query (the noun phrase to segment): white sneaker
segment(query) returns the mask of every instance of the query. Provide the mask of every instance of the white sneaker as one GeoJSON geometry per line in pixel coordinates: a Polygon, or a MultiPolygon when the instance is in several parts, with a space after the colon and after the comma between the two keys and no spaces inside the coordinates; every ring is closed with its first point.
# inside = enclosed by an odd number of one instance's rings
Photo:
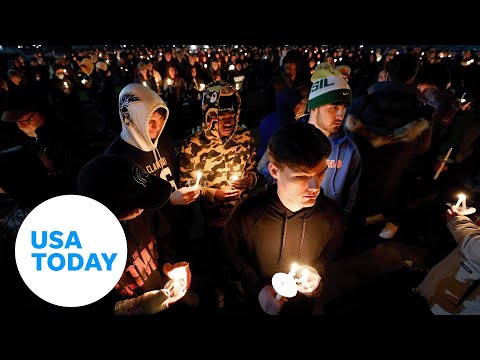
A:
{"type": "Polygon", "coordinates": [[[386,219],[383,214],[376,214],[366,218],[365,222],[365,226],[377,224],[386,222],[386,219]]]}
{"type": "Polygon", "coordinates": [[[380,232],[379,236],[384,239],[389,239],[393,238],[398,230],[398,226],[390,222],[388,222],[385,226],[383,230],[380,232]]]}

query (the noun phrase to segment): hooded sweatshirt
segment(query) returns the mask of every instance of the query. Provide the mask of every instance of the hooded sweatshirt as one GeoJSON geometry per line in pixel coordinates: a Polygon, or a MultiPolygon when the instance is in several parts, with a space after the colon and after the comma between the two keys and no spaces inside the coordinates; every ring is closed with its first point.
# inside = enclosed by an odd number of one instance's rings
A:
{"type": "Polygon", "coordinates": [[[328,276],[327,265],[334,260],[342,244],[345,225],[342,210],[334,201],[324,195],[323,190],[316,200],[315,205],[293,212],[286,208],[277,195],[277,185],[273,184],[250,196],[240,201],[232,212],[222,234],[221,241],[227,261],[234,273],[238,277],[251,300],[255,302],[260,291],[265,285],[271,284],[272,276],[278,272],[288,273],[293,262],[302,265],[309,265],[315,268],[321,277],[323,284],[328,276]]]}
{"type": "Polygon", "coordinates": [[[345,214],[349,216],[356,198],[356,194],[361,171],[361,160],[359,152],[355,144],[345,133],[341,127],[337,132],[332,134],[328,137],[332,148],[331,152],[327,159],[327,170],[321,186],[327,196],[336,201],[343,209],[345,214]]]}
{"type": "Polygon", "coordinates": [[[144,168],[148,173],[153,174],[169,182],[172,186],[172,191],[177,190],[178,174],[178,166],[175,158],[174,145],[173,141],[168,135],[162,134],[163,128],[155,139],[150,139],[148,132],[148,123],[151,116],[157,109],[162,108],[166,110],[166,118],[168,121],[169,110],[160,96],[150,89],[142,85],[132,83],[123,88],[119,95],[119,112],[122,123],[122,130],[120,134],[105,151],[105,153],[120,155],[144,168]]]}
{"type": "Polygon", "coordinates": [[[266,150],[268,145],[268,142],[270,138],[276,130],[291,122],[295,121],[295,116],[294,109],[301,101],[303,97],[301,93],[295,88],[286,87],[279,91],[276,97],[276,111],[267,114],[261,122],[259,126],[260,141],[261,145],[258,153],[258,157],[261,158],[266,150]]]}
{"type": "MultiPolygon", "coordinates": [[[[226,202],[220,202],[215,199],[215,191],[223,186],[229,186],[229,180],[232,175],[240,176],[249,173],[254,174],[255,180],[252,189],[256,184],[258,180],[256,170],[258,161],[254,138],[250,131],[239,125],[239,106],[233,132],[228,138],[222,140],[219,133],[216,118],[209,114],[218,110],[210,108],[204,112],[202,123],[202,130],[189,136],[183,145],[180,156],[180,169],[181,173],[180,182],[181,186],[188,186],[188,181],[195,181],[197,176],[196,172],[201,171],[206,184],[202,191],[200,202],[206,222],[211,226],[221,226],[238,200],[226,202]]],[[[248,190],[242,192],[240,196],[244,197],[248,195],[248,190]]]]}
{"type": "MultiPolygon", "coordinates": [[[[154,139],[150,139],[148,132],[148,122],[151,116],[157,109],[162,108],[166,110],[166,119],[168,119],[169,111],[162,99],[151,89],[139,84],[133,83],[123,88],[119,95],[119,110],[122,123],[122,130],[120,134],[105,151],[105,153],[119,155],[139,165],[149,173],[168,181],[172,187],[172,192],[178,189],[177,185],[179,180],[179,167],[175,152],[175,146],[172,138],[161,130],[159,135],[154,139]]],[[[192,219],[190,206],[174,206],[168,201],[161,209],[174,233],[176,241],[175,247],[179,257],[187,254],[182,251],[188,251],[184,246],[188,241],[190,224],[184,219],[192,219]]]]}

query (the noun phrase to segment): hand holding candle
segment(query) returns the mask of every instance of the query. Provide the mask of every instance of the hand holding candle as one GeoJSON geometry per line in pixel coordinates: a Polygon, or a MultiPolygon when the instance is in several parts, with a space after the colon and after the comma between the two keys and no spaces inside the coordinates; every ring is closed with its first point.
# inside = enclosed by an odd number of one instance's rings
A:
{"type": "Polygon", "coordinates": [[[163,269],[164,273],[171,279],[165,284],[164,288],[170,292],[170,297],[180,298],[184,296],[188,289],[190,285],[191,279],[191,274],[188,262],[179,262],[172,265],[173,264],[168,263],[164,264],[163,269]]]}
{"type": "Polygon", "coordinates": [[[312,267],[307,265],[302,266],[298,267],[293,276],[297,287],[297,291],[301,293],[306,294],[313,292],[318,286],[320,282],[321,277],[316,269],[312,267]]]}
{"type": "Polygon", "coordinates": [[[229,185],[233,188],[231,189],[246,190],[248,189],[253,185],[254,181],[253,176],[255,176],[247,172],[243,172],[240,177],[239,175],[241,174],[232,174],[229,179],[229,185]]]}
{"type": "Polygon", "coordinates": [[[279,301],[283,296],[289,298],[295,296],[297,292],[297,287],[294,279],[294,275],[298,268],[298,266],[296,263],[292,263],[290,271],[288,274],[284,273],[276,273],[272,278],[272,285],[277,293],[276,297],[279,301]]]}
{"type": "Polygon", "coordinates": [[[462,193],[461,192],[458,196],[458,200],[457,200],[456,204],[447,203],[447,205],[452,207],[454,211],[458,213],[460,215],[470,215],[476,212],[476,208],[472,207],[468,207],[466,201],[466,195],[462,193]]]}

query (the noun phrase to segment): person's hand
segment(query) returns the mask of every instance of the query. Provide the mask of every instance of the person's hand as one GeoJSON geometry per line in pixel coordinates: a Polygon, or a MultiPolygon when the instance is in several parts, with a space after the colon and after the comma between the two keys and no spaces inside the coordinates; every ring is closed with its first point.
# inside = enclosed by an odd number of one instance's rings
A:
{"type": "Polygon", "coordinates": [[[276,296],[277,294],[272,286],[273,285],[267,285],[263,287],[258,296],[258,300],[261,307],[264,312],[270,315],[277,315],[281,310],[285,302],[287,302],[289,298],[283,297],[277,300],[276,296]]]}
{"type": "Polygon", "coordinates": [[[462,111],[466,111],[471,109],[471,102],[472,101],[468,102],[459,106],[459,109],[462,111]]]}
{"type": "Polygon", "coordinates": [[[163,266],[163,270],[166,275],[171,279],[176,280],[183,280],[186,285],[185,292],[187,291],[190,285],[191,281],[191,273],[188,262],[178,262],[174,264],[166,263],[163,266]]]}
{"type": "Polygon", "coordinates": [[[239,198],[240,192],[238,189],[233,189],[229,187],[224,187],[217,189],[215,193],[215,198],[219,201],[231,201],[236,199],[239,198]]]}
{"type": "MultiPolygon", "coordinates": [[[[434,170],[435,172],[438,171],[438,170],[442,164],[442,161],[437,161],[434,166],[434,170]]],[[[445,164],[442,169],[442,172],[448,170],[448,166],[445,164]]]]}
{"type": "Polygon", "coordinates": [[[245,190],[251,187],[253,184],[255,180],[254,175],[250,173],[246,173],[243,177],[236,180],[230,180],[229,182],[232,189],[245,190]]]}
{"type": "Polygon", "coordinates": [[[181,298],[176,299],[169,296],[167,290],[161,289],[163,290],[153,290],[145,293],[136,298],[136,304],[140,310],[140,314],[151,315],[167,309],[169,304],[173,303],[181,298]]]}
{"type": "Polygon", "coordinates": [[[458,215],[459,215],[455,208],[452,206],[448,209],[447,208],[446,219],[447,222],[451,220],[454,217],[458,215]]]}
{"type": "Polygon", "coordinates": [[[197,199],[200,194],[201,187],[183,187],[173,192],[170,197],[170,202],[174,205],[187,205],[191,203],[197,199]]]}

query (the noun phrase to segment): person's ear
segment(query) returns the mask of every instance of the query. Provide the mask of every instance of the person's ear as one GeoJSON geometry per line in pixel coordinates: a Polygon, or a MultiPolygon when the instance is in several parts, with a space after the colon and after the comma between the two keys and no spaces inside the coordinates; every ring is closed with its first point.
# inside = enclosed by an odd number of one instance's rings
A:
{"type": "Polygon", "coordinates": [[[268,169],[273,178],[278,179],[279,175],[279,171],[278,167],[274,164],[270,162],[268,165],[268,169]]]}

